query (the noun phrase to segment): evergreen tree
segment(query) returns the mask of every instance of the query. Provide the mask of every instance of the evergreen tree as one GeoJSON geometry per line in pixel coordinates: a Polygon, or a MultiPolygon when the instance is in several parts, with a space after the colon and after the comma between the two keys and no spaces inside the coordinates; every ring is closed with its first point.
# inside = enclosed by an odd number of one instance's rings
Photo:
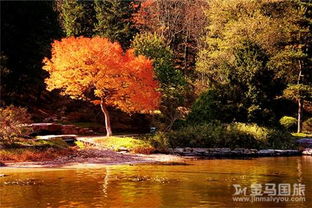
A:
{"type": "Polygon", "coordinates": [[[295,18],[291,19],[290,22],[294,28],[291,37],[288,41],[284,41],[282,45],[277,52],[271,59],[270,66],[276,73],[279,78],[283,79],[288,86],[284,91],[284,97],[296,101],[298,105],[297,116],[297,132],[301,132],[302,130],[303,111],[304,103],[308,101],[312,101],[312,30],[312,2],[301,0],[297,1],[293,1],[291,6],[296,9],[295,18]]]}
{"type": "Polygon", "coordinates": [[[59,20],[62,26],[64,32],[66,36],[84,36],[91,37],[93,34],[93,27],[95,19],[95,16],[93,6],[93,1],[89,1],[67,0],[62,0],[60,1],[56,1],[57,11],[58,9],[59,15],[59,20]]]}
{"type": "Polygon", "coordinates": [[[124,49],[128,48],[134,36],[138,31],[135,27],[133,20],[133,14],[137,12],[139,8],[139,4],[137,0],[94,0],[94,7],[96,12],[96,16],[97,22],[95,25],[95,35],[98,35],[102,37],[106,37],[113,41],[117,41],[121,44],[124,49]]]}

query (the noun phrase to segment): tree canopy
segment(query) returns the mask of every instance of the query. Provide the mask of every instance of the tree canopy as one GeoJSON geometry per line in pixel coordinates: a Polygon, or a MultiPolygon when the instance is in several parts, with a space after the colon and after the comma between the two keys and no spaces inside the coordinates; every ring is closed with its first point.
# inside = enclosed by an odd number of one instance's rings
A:
{"type": "Polygon", "coordinates": [[[96,37],[92,38],[80,37],[65,38],[60,41],[55,41],[52,45],[52,55],[51,59],[47,58],[44,59],[44,68],[51,76],[45,80],[49,90],[57,89],[61,89],[61,93],[77,99],[82,99],[92,101],[101,100],[102,108],[108,106],[114,106],[126,112],[146,112],[154,110],[158,108],[160,95],[158,91],[159,85],[154,76],[153,66],[151,61],[142,55],[136,56],[133,50],[124,51],[118,43],[113,43],[105,38],[96,37]]]}

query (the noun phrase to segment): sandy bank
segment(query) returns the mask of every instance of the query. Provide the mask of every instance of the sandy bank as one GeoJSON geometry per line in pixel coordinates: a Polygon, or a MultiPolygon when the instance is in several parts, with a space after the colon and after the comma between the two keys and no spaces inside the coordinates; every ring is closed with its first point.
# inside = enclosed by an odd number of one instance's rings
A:
{"type": "Polygon", "coordinates": [[[29,162],[4,162],[5,166],[0,168],[36,168],[36,167],[41,168],[84,168],[99,167],[109,165],[129,164],[142,163],[167,162],[179,162],[184,160],[182,157],[174,155],[160,154],[151,154],[147,155],[143,154],[137,154],[118,152],[102,149],[85,149],[80,151],[73,155],[60,157],[56,159],[51,161],[29,162]]]}

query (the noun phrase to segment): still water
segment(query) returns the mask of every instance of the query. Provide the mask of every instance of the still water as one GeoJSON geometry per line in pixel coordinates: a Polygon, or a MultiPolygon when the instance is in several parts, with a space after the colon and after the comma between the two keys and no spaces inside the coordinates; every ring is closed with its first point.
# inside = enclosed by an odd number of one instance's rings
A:
{"type": "Polygon", "coordinates": [[[136,208],[147,207],[233,207],[312,207],[312,156],[304,157],[277,157],[273,158],[205,160],[187,161],[186,164],[166,165],[162,164],[154,165],[149,164],[108,166],[102,168],[72,169],[14,168],[16,169],[0,168],[0,173],[8,175],[0,178],[0,207],[20,207],[24,208],[47,207],[132,207],[136,208]],[[262,184],[263,188],[268,183],[279,184],[283,183],[294,184],[300,183],[305,185],[305,202],[234,202],[232,197],[235,192],[234,184],[238,184],[242,187],[247,187],[247,197],[249,193],[251,184],[262,184]]]}

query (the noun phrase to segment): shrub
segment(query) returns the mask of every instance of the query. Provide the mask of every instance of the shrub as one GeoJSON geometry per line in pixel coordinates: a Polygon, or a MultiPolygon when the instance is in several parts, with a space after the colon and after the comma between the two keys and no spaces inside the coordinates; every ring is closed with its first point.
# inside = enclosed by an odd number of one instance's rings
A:
{"type": "Polygon", "coordinates": [[[303,131],[306,132],[312,132],[312,118],[310,118],[306,120],[303,122],[303,131]]]}
{"type": "Polygon", "coordinates": [[[221,148],[225,147],[232,148],[279,148],[283,149],[287,148],[291,148],[295,146],[294,138],[290,134],[286,132],[282,132],[274,129],[270,129],[263,127],[258,126],[255,124],[233,123],[231,124],[223,124],[217,122],[213,123],[209,123],[200,125],[191,126],[187,126],[176,131],[172,131],[166,134],[162,134],[162,140],[166,139],[169,145],[167,146],[176,147],[194,147],[217,148],[221,148]]]}
{"type": "Polygon", "coordinates": [[[16,138],[20,137],[21,136],[29,135],[31,130],[30,128],[25,126],[25,124],[30,123],[31,123],[31,118],[30,114],[28,114],[26,109],[25,108],[17,107],[11,105],[5,108],[0,108],[0,140],[1,142],[10,143],[16,138]]]}
{"type": "Polygon", "coordinates": [[[280,121],[279,121],[282,126],[288,130],[295,130],[296,128],[297,123],[297,119],[293,117],[287,116],[285,116],[281,118],[280,121]]]}
{"type": "Polygon", "coordinates": [[[160,132],[156,134],[151,137],[148,137],[147,140],[156,150],[157,148],[157,151],[162,152],[167,152],[167,148],[170,146],[167,135],[165,133],[161,132],[160,132]]]}
{"type": "Polygon", "coordinates": [[[232,112],[236,112],[238,115],[242,114],[237,106],[232,102],[228,102],[228,96],[224,90],[227,91],[226,89],[220,90],[215,89],[211,89],[206,92],[202,93],[192,106],[191,111],[187,118],[187,122],[191,124],[200,124],[209,122],[217,120],[224,122],[230,122],[236,117],[232,112]]]}
{"type": "Polygon", "coordinates": [[[298,144],[296,142],[297,139],[294,137],[288,132],[277,130],[270,130],[269,134],[267,138],[267,144],[263,147],[267,148],[280,149],[296,149],[298,148],[298,144]]]}
{"type": "Polygon", "coordinates": [[[132,153],[145,154],[150,154],[154,152],[155,150],[156,149],[151,146],[147,147],[149,146],[144,146],[146,147],[137,147],[132,149],[131,151],[132,153]]]}
{"type": "Polygon", "coordinates": [[[217,120],[219,119],[218,114],[219,108],[218,101],[216,101],[216,96],[215,91],[211,90],[208,90],[208,91],[202,94],[195,102],[192,106],[190,114],[188,116],[187,120],[192,123],[204,123],[209,122],[213,120],[217,120]]]}

